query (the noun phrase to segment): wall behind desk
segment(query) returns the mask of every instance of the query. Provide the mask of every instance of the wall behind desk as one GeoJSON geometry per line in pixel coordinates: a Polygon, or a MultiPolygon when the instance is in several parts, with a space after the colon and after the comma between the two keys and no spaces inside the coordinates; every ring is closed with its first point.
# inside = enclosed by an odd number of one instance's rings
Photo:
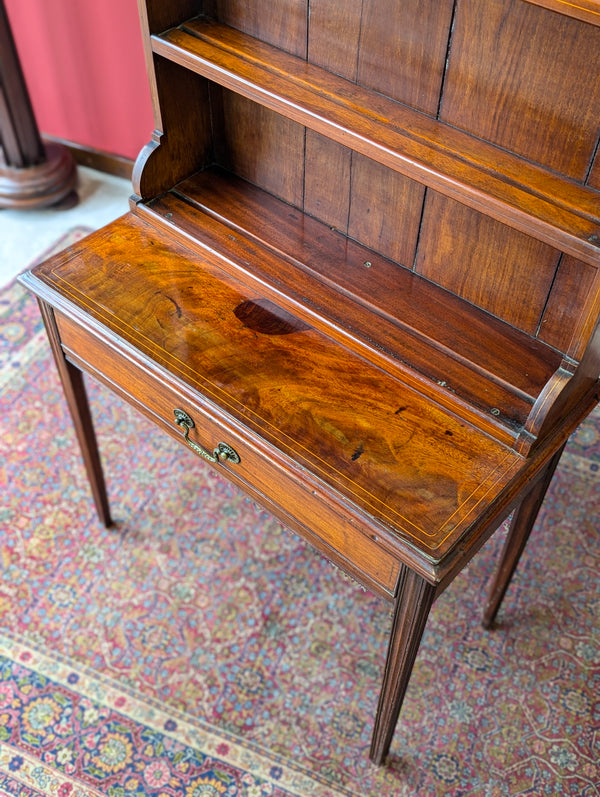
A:
{"type": "Polygon", "coordinates": [[[105,0],[101,3],[76,0],[4,0],[39,127],[41,133],[74,142],[82,146],[104,151],[128,158],[135,158],[142,147],[150,138],[154,126],[138,18],[136,0],[105,0]]]}

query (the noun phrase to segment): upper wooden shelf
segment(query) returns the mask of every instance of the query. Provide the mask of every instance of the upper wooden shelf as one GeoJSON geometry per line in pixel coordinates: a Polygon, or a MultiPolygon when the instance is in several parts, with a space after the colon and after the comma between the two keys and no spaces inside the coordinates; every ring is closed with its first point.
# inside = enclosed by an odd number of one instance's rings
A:
{"type": "Polygon", "coordinates": [[[195,18],[152,39],[152,48],[155,53],[298,122],[382,164],[596,267],[600,265],[600,194],[593,190],[372,91],[238,31],[205,18],[195,18]]]}

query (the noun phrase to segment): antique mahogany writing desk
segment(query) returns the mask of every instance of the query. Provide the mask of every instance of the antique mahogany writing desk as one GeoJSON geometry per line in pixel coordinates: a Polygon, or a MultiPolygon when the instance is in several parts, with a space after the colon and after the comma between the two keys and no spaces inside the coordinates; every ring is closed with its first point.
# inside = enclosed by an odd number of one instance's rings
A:
{"type": "Polygon", "coordinates": [[[598,401],[600,282],[600,0],[508,0],[309,0],[278,0],[265,6],[257,0],[139,0],[157,128],[136,164],[130,213],[27,274],[23,282],[38,296],[80,442],[100,518],[110,525],[109,507],[80,371],[90,372],[244,489],[352,577],[391,603],[394,609],[388,653],[370,757],[382,763],[387,753],[431,604],[513,509],[513,520],[483,621],[491,624],[526,540],[567,437],[598,401]]]}

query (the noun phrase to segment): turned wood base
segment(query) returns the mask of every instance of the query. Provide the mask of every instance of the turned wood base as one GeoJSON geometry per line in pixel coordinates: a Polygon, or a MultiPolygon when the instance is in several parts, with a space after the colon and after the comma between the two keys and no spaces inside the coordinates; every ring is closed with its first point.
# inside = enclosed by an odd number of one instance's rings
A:
{"type": "Polygon", "coordinates": [[[77,179],[76,164],[67,148],[54,144],[45,145],[46,159],[43,163],[23,168],[16,168],[5,165],[0,152],[0,208],[29,209],[55,205],[75,189],[77,179]]]}

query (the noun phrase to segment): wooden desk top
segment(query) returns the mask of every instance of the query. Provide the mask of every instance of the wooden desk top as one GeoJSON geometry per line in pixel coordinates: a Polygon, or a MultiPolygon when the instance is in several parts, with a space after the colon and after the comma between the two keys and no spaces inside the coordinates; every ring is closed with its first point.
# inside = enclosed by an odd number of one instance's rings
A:
{"type": "Polygon", "coordinates": [[[465,422],[246,287],[220,269],[218,257],[191,252],[134,215],[129,214],[34,270],[36,277],[67,300],[71,317],[90,317],[214,403],[217,408],[282,451],[428,559],[438,561],[450,551],[477,516],[482,502],[492,503],[523,465],[523,457],[465,422]]]}

